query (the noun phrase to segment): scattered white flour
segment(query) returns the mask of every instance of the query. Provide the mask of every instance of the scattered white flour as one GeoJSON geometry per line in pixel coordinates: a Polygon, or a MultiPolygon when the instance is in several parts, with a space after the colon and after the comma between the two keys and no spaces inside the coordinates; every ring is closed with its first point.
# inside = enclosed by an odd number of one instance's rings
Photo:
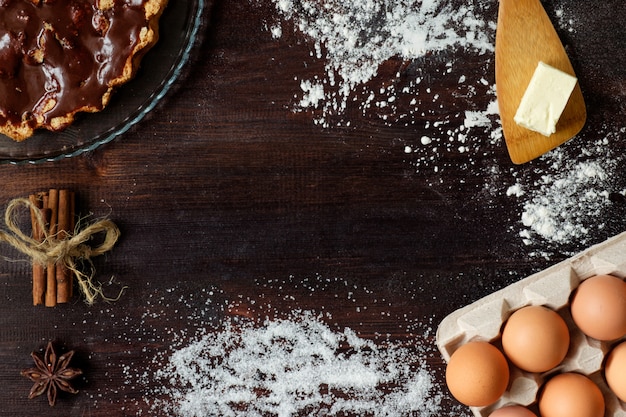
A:
{"type": "MultiPolygon", "coordinates": [[[[520,234],[525,238],[529,238],[531,231],[551,241],[558,243],[566,243],[576,239],[583,244],[589,231],[588,226],[583,223],[584,219],[599,218],[602,208],[609,204],[609,193],[606,186],[608,175],[607,170],[612,168],[595,161],[589,162],[576,162],[571,170],[544,175],[537,183],[532,198],[524,203],[521,221],[528,229],[520,234]]],[[[602,227],[602,224],[595,223],[595,227],[602,227]]]]}
{"type": "MultiPolygon", "coordinates": [[[[464,4],[451,4],[449,0],[399,0],[391,2],[384,0],[327,0],[322,2],[315,0],[271,0],[280,18],[291,22],[297,31],[309,38],[314,43],[311,55],[316,58],[325,60],[324,73],[307,80],[301,80],[302,95],[298,102],[298,109],[319,109],[315,122],[326,127],[331,124],[332,116],[342,115],[350,103],[356,101],[363,112],[372,108],[379,110],[383,119],[396,108],[398,96],[415,97],[415,87],[423,81],[417,76],[399,90],[394,87],[395,81],[391,79],[380,85],[366,86],[379,72],[380,66],[393,58],[408,62],[423,58],[426,54],[454,48],[470,49],[480,54],[493,50],[493,37],[495,25],[480,16],[480,2],[466,0],[464,4]]],[[[276,30],[277,24],[268,25],[274,37],[285,32],[276,30]]],[[[447,62],[445,72],[451,72],[452,62],[447,62]]],[[[396,79],[403,77],[402,70],[396,73],[396,79]]],[[[350,124],[340,120],[335,124],[350,124]]]]}
{"type": "Polygon", "coordinates": [[[228,416],[241,416],[252,417],[266,415],[285,417],[315,411],[316,415],[337,416],[353,413],[357,415],[388,416],[440,416],[442,395],[438,392],[423,353],[414,345],[410,348],[392,344],[382,347],[368,340],[360,338],[351,330],[335,331],[310,312],[294,313],[293,319],[275,319],[258,326],[250,322],[230,322],[220,332],[203,334],[194,341],[168,352],[155,375],[147,376],[152,380],[156,379],[163,389],[153,393],[152,407],[173,416],[189,417],[228,416]],[[163,394],[168,400],[157,400],[163,394]]]}
{"type": "Polygon", "coordinates": [[[555,10],[555,18],[557,19],[557,23],[559,27],[572,33],[575,32],[575,22],[573,18],[569,9],[565,9],[561,6],[555,10]]]}
{"type": "MultiPolygon", "coordinates": [[[[623,157],[610,152],[611,140],[618,140],[624,133],[626,129],[622,128],[619,132],[608,134],[603,138],[587,146],[581,158],[571,158],[563,148],[558,148],[542,157],[549,165],[544,171],[534,172],[536,178],[520,177],[516,183],[507,189],[506,194],[521,200],[521,221],[523,228],[519,233],[525,244],[530,245],[542,241],[545,247],[560,248],[560,251],[570,255],[595,242],[590,242],[590,232],[604,229],[608,219],[605,212],[611,207],[611,195],[626,195],[626,190],[617,187],[613,173],[623,164],[623,157]],[[568,254],[566,247],[571,244],[578,246],[568,254]]],[[[543,250],[542,257],[548,253],[543,250]]]]}

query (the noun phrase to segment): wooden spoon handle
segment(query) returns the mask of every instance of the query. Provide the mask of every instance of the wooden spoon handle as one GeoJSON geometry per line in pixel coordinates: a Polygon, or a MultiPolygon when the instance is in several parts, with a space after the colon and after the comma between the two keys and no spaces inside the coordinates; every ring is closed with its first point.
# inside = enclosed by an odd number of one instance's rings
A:
{"type": "Polygon", "coordinates": [[[501,56],[506,56],[511,63],[515,62],[521,63],[520,70],[529,67],[526,62],[533,61],[531,74],[525,74],[529,79],[537,62],[541,60],[547,64],[575,76],[570,60],[562,58],[567,54],[552,23],[539,0],[500,0],[499,7],[499,20],[500,28],[496,34],[496,51],[499,47],[507,49],[499,51],[501,56]]]}

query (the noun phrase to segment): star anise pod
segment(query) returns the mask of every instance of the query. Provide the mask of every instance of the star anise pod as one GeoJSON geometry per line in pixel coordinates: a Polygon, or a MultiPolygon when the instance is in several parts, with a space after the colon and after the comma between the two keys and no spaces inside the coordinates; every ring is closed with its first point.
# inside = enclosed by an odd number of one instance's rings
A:
{"type": "Polygon", "coordinates": [[[79,392],[70,385],[69,381],[82,374],[82,370],[68,367],[74,354],[73,350],[57,357],[51,342],[49,342],[42,359],[34,351],[31,355],[35,363],[35,367],[24,370],[20,373],[34,382],[29,394],[29,399],[35,398],[45,392],[50,406],[54,406],[56,401],[58,390],[74,394],[79,392]]]}

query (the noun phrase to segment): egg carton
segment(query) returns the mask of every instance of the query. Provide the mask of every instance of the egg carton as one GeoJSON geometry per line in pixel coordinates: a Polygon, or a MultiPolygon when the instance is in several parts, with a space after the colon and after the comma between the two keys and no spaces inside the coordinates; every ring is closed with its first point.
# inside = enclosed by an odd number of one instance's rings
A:
{"type": "Polygon", "coordinates": [[[626,277],[626,232],[590,248],[581,253],[493,293],[448,315],[439,325],[436,336],[436,345],[447,363],[456,348],[470,341],[488,341],[501,348],[500,338],[503,325],[512,313],[522,307],[530,305],[543,305],[553,309],[564,318],[570,331],[570,348],[566,357],[560,365],[545,373],[529,373],[510,365],[510,379],[508,389],[497,402],[486,407],[469,407],[476,417],[486,417],[497,408],[513,403],[526,406],[536,411],[537,395],[544,382],[552,375],[563,372],[578,372],[586,375],[598,385],[604,395],[606,407],[605,417],[626,417],[626,403],[620,401],[610,390],[603,378],[603,365],[606,355],[618,341],[602,342],[584,335],[574,324],[569,311],[569,303],[572,292],[583,280],[596,275],[609,274],[622,278],[626,277]]]}

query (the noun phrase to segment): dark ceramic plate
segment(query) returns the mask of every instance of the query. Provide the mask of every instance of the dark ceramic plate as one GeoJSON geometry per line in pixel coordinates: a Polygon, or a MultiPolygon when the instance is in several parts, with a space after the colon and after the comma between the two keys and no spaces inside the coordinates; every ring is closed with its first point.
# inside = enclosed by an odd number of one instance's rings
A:
{"type": "Polygon", "coordinates": [[[122,135],[145,118],[148,113],[158,105],[171,89],[176,80],[180,77],[193,51],[205,19],[206,0],[170,0],[161,18],[158,43],[147,53],[135,78],[122,86],[114,94],[108,106],[101,112],[90,114],[79,114],[72,125],[60,132],[38,131],[31,137],[22,142],[16,142],[5,136],[0,134],[0,163],[37,163],[75,156],[94,149],[122,135]]]}

